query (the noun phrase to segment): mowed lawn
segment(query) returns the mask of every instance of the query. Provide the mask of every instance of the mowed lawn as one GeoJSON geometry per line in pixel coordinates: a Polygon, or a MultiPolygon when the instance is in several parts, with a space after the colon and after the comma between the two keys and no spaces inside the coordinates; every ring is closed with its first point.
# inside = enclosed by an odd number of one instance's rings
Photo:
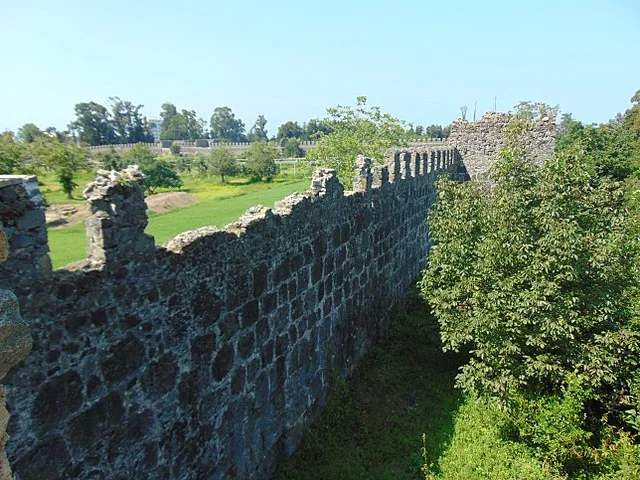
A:
{"type": "MultiPolygon", "coordinates": [[[[154,236],[156,244],[162,244],[182,232],[206,226],[223,227],[242,215],[249,207],[259,204],[270,207],[277,201],[294,192],[307,190],[310,180],[290,177],[284,177],[269,183],[244,183],[240,180],[236,183],[222,184],[199,178],[185,179],[185,187],[180,189],[199,199],[199,203],[187,207],[174,210],[161,214],[150,213],[146,232],[154,236]]],[[[86,257],[86,237],[84,223],[69,227],[49,229],[50,256],[55,269],[86,257]]],[[[46,193],[48,200],[52,203],[66,202],[56,192],[46,193]],[[51,193],[55,194],[55,202],[50,201],[51,193]]],[[[45,185],[43,191],[48,190],[45,185]]],[[[74,195],[79,197],[79,192],[74,195]]]]}

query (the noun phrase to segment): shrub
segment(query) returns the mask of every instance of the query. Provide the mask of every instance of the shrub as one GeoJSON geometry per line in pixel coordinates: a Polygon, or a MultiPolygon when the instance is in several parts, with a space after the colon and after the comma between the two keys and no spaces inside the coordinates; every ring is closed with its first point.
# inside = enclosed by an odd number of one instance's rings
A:
{"type": "Polygon", "coordinates": [[[270,182],[277,173],[277,166],[274,160],[280,156],[275,144],[262,141],[252,143],[246,154],[247,160],[244,167],[246,171],[254,181],[259,181],[263,178],[270,182]]]}
{"type": "Polygon", "coordinates": [[[211,174],[220,176],[223,183],[225,182],[225,176],[237,174],[238,168],[238,163],[234,155],[226,148],[221,147],[213,149],[207,160],[207,171],[211,174]]]}

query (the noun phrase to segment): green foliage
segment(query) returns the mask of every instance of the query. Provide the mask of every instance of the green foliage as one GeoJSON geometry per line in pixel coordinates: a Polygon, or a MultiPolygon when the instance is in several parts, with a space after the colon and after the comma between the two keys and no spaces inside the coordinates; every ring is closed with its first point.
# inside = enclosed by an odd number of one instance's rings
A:
{"type": "Polygon", "coordinates": [[[263,115],[259,115],[249,133],[247,136],[247,140],[250,142],[262,141],[262,140],[266,141],[268,138],[268,133],[266,129],[266,125],[267,121],[263,115]]]}
{"type": "Polygon", "coordinates": [[[239,171],[237,159],[227,148],[213,148],[207,160],[207,172],[213,175],[217,175],[221,177],[221,182],[225,183],[225,176],[235,175],[239,171]]]}
{"type": "Polygon", "coordinates": [[[37,139],[37,138],[42,137],[44,133],[33,123],[27,123],[18,129],[18,138],[24,143],[31,143],[37,139]]]}
{"type": "Polygon", "coordinates": [[[435,124],[431,124],[430,126],[424,127],[420,125],[411,125],[409,129],[408,128],[408,133],[411,138],[445,138],[449,137],[451,128],[450,125],[446,126],[439,125],[435,124]]]}
{"type": "Polygon", "coordinates": [[[23,144],[19,143],[14,140],[12,132],[5,132],[0,134],[0,174],[12,174],[16,172],[23,161],[26,153],[26,150],[23,144]]]}
{"type": "Polygon", "coordinates": [[[41,159],[47,169],[54,172],[65,193],[71,200],[73,191],[78,185],[73,181],[81,170],[88,168],[87,155],[86,150],[73,143],[69,144],[62,143],[56,137],[40,137],[31,144],[31,153],[35,156],[41,159]]]}
{"type": "Polygon", "coordinates": [[[262,141],[252,143],[245,155],[247,159],[245,166],[246,171],[254,181],[259,181],[263,179],[270,182],[277,173],[277,166],[274,160],[281,157],[275,144],[262,141]]]}
{"type": "Polygon", "coordinates": [[[162,111],[160,115],[162,119],[160,138],[162,140],[189,140],[194,141],[205,136],[204,130],[205,124],[204,120],[197,118],[195,110],[188,110],[184,109],[179,113],[174,105],[166,101],[162,106],[162,111]]]}
{"type": "Polygon", "coordinates": [[[84,144],[91,145],[103,145],[116,143],[116,137],[111,120],[109,112],[105,107],[95,102],[83,102],[75,105],[76,120],[68,125],[71,130],[77,132],[78,140],[84,144]]]}
{"type": "Polygon", "coordinates": [[[557,154],[540,168],[525,162],[519,139],[531,128],[531,119],[555,113],[540,104],[521,103],[513,121],[506,127],[507,147],[492,170],[492,186],[488,191],[469,183],[460,185],[444,178],[438,182],[439,200],[429,219],[435,244],[420,284],[423,296],[429,300],[439,320],[445,349],[470,351],[471,359],[462,368],[456,383],[463,389],[496,399],[510,414],[510,428],[517,440],[528,445],[543,464],[575,478],[634,478],[640,468],[639,448],[633,435],[639,411],[640,327],[637,319],[638,277],[637,214],[629,204],[623,184],[615,181],[631,174],[628,141],[619,142],[623,129],[612,135],[611,126],[584,127],[569,116],[563,117],[557,154]]]}
{"type": "Polygon", "coordinates": [[[471,348],[474,355],[458,377],[459,385],[466,389],[502,396],[526,386],[541,391],[558,388],[567,374],[581,367],[604,335],[623,329],[631,303],[626,291],[636,283],[633,270],[637,247],[620,186],[605,179],[596,177],[574,156],[558,156],[539,170],[507,150],[494,169],[495,188],[486,196],[472,184],[457,185],[449,180],[439,181],[439,203],[430,218],[431,229],[437,244],[433,249],[421,285],[423,294],[432,304],[442,326],[442,335],[447,349],[471,348]]]}
{"type": "Polygon", "coordinates": [[[122,164],[123,160],[116,149],[112,147],[108,149],[110,150],[98,152],[95,156],[95,158],[99,163],[103,169],[110,170],[119,170],[127,166],[122,164]]]}
{"type": "Polygon", "coordinates": [[[385,152],[391,147],[405,144],[408,137],[405,123],[386,113],[381,112],[380,107],[366,107],[366,97],[358,97],[355,108],[347,106],[339,106],[328,109],[328,118],[324,121],[333,128],[332,133],[327,134],[320,132],[317,146],[308,152],[307,159],[317,165],[335,168],[341,181],[350,180],[353,174],[353,166],[356,158],[360,154],[370,157],[374,162],[379,164],[383,162],[385,152]]]}
{"type": "Polygon", "coordinates": [[[138,165],[139,169],[145,174],[145,178],[144,187],[146,192],[153,194],[157,188],[178,188],[182,186],[182,181],[176,172],[174,166],[165,160],[158,159],[148,146],[141,144],[136,144],[133,148],[125,152],[122,156],[123,163],[127,165],[138,165]]]}
{"type": "Polygon", "coordinates": [[[390,480],[422,478],[423,457],[420,453],[423,433],[427,432],[425,445],[427,458],[431,460],[431,472],[436,476],[439,472],[438,460],[447,448],[454,430],[453,415],[460,402],[460,395],[453,387],[455,371],[461,359],[450,353],[443,354],[437,333],[437,325],[422,302],[415,301],[395,318],[389,337],[384,343],[369,351],[348,383],[335,374],[330,377],[331,387],[328,402],[321,417],[305,435],[303,442],[295,456],[281,464],[276,478],[280,480],[291,479],[369,479],[390,480]]]}
{"type": "Polygon", "coordinates": [[[171,145],[170,150],[171,154],[176,156],[180,156],[181,154],[181,146],[178,144],[174,142],[171,145]]]}
{"type": "Polygon", "coordinates": [[[467,397],[455,415],[454,432],[448,448],[439,460],[440,475],[428,475],[425,480],[434,480],[439,478],[450,480],[548,480],[565,478],[533,456],[533,452],[524,445],[510,440],[505,436],[505,428],[510,420],[508,415],[488,403],[473,397],[467,397]]]}
{"type": "Polygon", "coordinates": [[[225,106],[215,108],[210,121],[211,132],[212,138],[219,141],[236,142],[241,142],[246,141],[245,132],[245,125],[240,119],[236,119],[235,115],[229,107],[225,106]]]}
{"type": "Polygon", "coordinates": [[[292,121],[288,121],[278,127],[277,140],[280,141],[284,139],[295,138],[301,138],[304,134],[304,129],[296,122],[292,121]]]}
{"type": "Polygon", "coordinates": [[[300,142],[294,138],[289,138],[286,142],[283,148],[284,158],[300,158],[305,156],[305,152],[300,146],[300,142]]]}
{"type": "Polygon", "coordinates": [[[124,101],[117,97],[110,97],[111,107],[111,122],[116,137],[115,142],[122,143],[153,142],[153,136],[150,131],[145,117],[141,115],[140,110],[144,105],[134,105],[129,101],[124,101]]]}

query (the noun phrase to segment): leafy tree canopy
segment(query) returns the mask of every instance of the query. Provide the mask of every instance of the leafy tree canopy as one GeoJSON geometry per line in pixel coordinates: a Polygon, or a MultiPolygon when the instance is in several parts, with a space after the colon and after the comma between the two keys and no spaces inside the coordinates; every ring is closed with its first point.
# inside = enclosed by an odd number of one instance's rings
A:
{"type": "Polygon", "coordinates": [[[293,121],[288,121],[283,124],[279,126],[278,130],[277,139],[279,141],[284,139],[295,138],[302,138],[304,134],[304,129],[297,122],[293,121]]]}
{"type": "Polygon", "coordinates": [[[300,142],[296,138],[292,138],[287,140],[283,149],[285,158],[300,158],[305,156],[305,152],[300,146],[300,142]]]}
{"type": "Polygon", "coordinates": [[[103,106],[95,102],[83,102],[75,105],[75,112],[77,119],[69,125],[69,128],[77,134],[79,141],[88,145],[104,145],[116,142],[116,135],[113,128],[108,110],[103,106]]]}
{"type": "Polygon", "coordinates": [[[263,115],[259,115],[249,133],[247,136],[247,141],[252,142],[259,141],[268,139],[268,133],[266,129],[266,125],[267,121],[263,115]]]}
{"type": "Polygon", "coordinates": [[[32,144],[31,149],[32,153],[43,161],[45,167],[50,170],[55,172],[57,178],[68,198],[71,199],[73,191],[78,185],[73,181],[80,171],[89,167],[88,160],[88,154],[86,150],[74,143],[65,144],[55,137],[49,137],[45,136],[39,138],[32,144]]]}
{"type": "Polygon", "coordinates": [[[211,174],[216,175],[221,177],[221,180],[224,184],[226,175],[235,175],[238,171],[238,162],[234,155],[226,148],[213,148],[210,154],[207,163],[207,171],[211,174]]]}
{"type": "Polygon", "coordinates": [[[178,188],[182,186],[182,181],[172,165],[165,160],[159,160],[147,145],[137,144],[132,148],[122,154],[123,165],[138,165],[139,169],[145,174],[145,178],[144,187],[146,192],[153,194],[157,188],[178,188]]]}
{"type": "Polygon", "coordinates": [[[144,105],[134,105],[129,101],[122,100],[118,97],[110,97],[111,107],[111,119],[117,143],[153,142],[153,136],[150,131],[146,119],[139,111],[144,105]]]}
{"type": "Polygon", "coordinates": [[[212,138],[219,141],[236,142],[241,142],[246,141],[245,130],[245,125],[240,119],[236,119],[235,115],[229,107],[224,106],[222,107],[216,107],[210,121],[211,132],[212,138]]]}
{"type": "Polygon", "coordinates": [[[273,177],[277,174],[277,166],[275,161],[280,155],[278,150],[275,144],[264,141],[252,143],[245,154],[247,159],[245,169],[254,181],[258,181],[264,178],[267,181],[271,181],[273,177]]]}
{"type": "Polygon", "coordinates": [[[16,173],[16,170],[23,161],[26,150],[23,144],[16,142],[14,139],[13,133],[8,131],[0,134],[0,174],[11,174],[16,173]]]}
{"type": "Polygon", "coordinates": [[[43,136],[44,133],[33,123],[28,123],[20,127],[18,131],[18,137],[22,142],[27,143],[31,143],[38,138],[43,136]]]}
{"type": "Polygon", "coordinates": [[[318,145],[307,153],[307,159],[315,164],[335,168],[341,181],[349,180],[353,174],[353,165],[357,156],[361,154],[371,158],[376,163],[383,163],[385,152],[391,147],[405,144],[409,137],[405,123],[389,114],[382,112],[379,107],[366,107],[366,97],[358,97],[355,108],[348,106],[338,106],[327,110],[328,117],[325,121],[333,130],[329,135],[319,131],[318,145]]]}

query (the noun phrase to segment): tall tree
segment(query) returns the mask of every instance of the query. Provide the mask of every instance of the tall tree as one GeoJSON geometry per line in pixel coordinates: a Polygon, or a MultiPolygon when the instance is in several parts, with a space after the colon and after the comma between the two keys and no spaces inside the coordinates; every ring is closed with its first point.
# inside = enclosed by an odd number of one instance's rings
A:
{"type": "Polygon", "coordinates": [[[27,123],[18,129],[18,137],[22,142],[27,143],[31,143],[39,137],[43,136],[43,132],[33,123],[27,123]]]}
{"type": "Polygon", "coordinates": [[[330,123],[325,120],[327,119],[310,119],[307,123],[303,125],[303,133],[299,138],[302,140],[315,140],[319,137],[323,135],[328,135],[333,132],[333,128],[330,123]]]}
{"type": "Polygon", "coordinates": [[[198,119],[194,110],[189,110],[183,109],[180,114],[184,117],[186,129],[186,139],[193,141],[204,137],[204,122],[202,119],[198,119]]]}
{"type": "Polygon", "coordinates": [[[140,110],[144,105],[134,105],[129,101],[124,101],[117,97],[110,97],[111,104],[112,122],[117,143],[126,143],[149,142],[153,141],[153,137],[146,122],[146,118],[140,114],[140,110]]]}
{"type": "Polygon", "coordinates": [[[308,152],[306,158],[316,164],[335,168],[341,180],[350,180],[353,175],[353,167],[356,157],[360,154],[370,157],[374,162],[379,163],[383,162],[385,152],[391,147],[405,144],[409,136],[404,122],[388,114],[381,111],[379,107],[366,107],[366,97],[358,97],[355,108],[347,106],[339,106],[328,109],[329,116],[325,121],[333,128],[333,132],[328,135],[320,132],[317,146],[308,152]]]}
{"type": "Polygon", "coordinates": [[[15,141],[12,132],[7,131],[0,134],[0,174],[12,174],[16,172],[24,157],[25,153],[25,145],[15,141]]]}
{"type": "Polygon", "coordinates": [[[114,143],[116,136],[108,110],[103,106],[95,102],[84,102],[75,105],[75,111],[77,119],[69,125],[70,129],[76,132],[80,142],[90,145],[102,145],[114,143]]]}
{"type": "Polygon", "coordinates": [[[161,133],[168,129],[171,121],[178,113],[175,105],[169,102],[162,103],[160,116],[162,120],[161,125],[161,133]]]}
{"type": "Polygon", "coordinates": [[[247,136],[248,141],[252,142],[264,140],[266,141],[268,138],[268,134],[266,128],[267,119],[263,115],[259,115],[249,133],[247,136]]]}
{"type": "Polygon", "coordinates": [[[245,125],[240,119],[236,119],[234,114],[230,108],[226,106],[215,108],[210,123],[212,138],[216,140],[235,142],[241,142],[246,141],[245,130],[245,125]]]}
{"type": "Polygon", "coordinates": [[[284,139],[295,138],[301,138],[304,133],[304,129],[297,122],[293,121],[287,121],[278,127],[277,140],[280,141],[284,139]]]}

